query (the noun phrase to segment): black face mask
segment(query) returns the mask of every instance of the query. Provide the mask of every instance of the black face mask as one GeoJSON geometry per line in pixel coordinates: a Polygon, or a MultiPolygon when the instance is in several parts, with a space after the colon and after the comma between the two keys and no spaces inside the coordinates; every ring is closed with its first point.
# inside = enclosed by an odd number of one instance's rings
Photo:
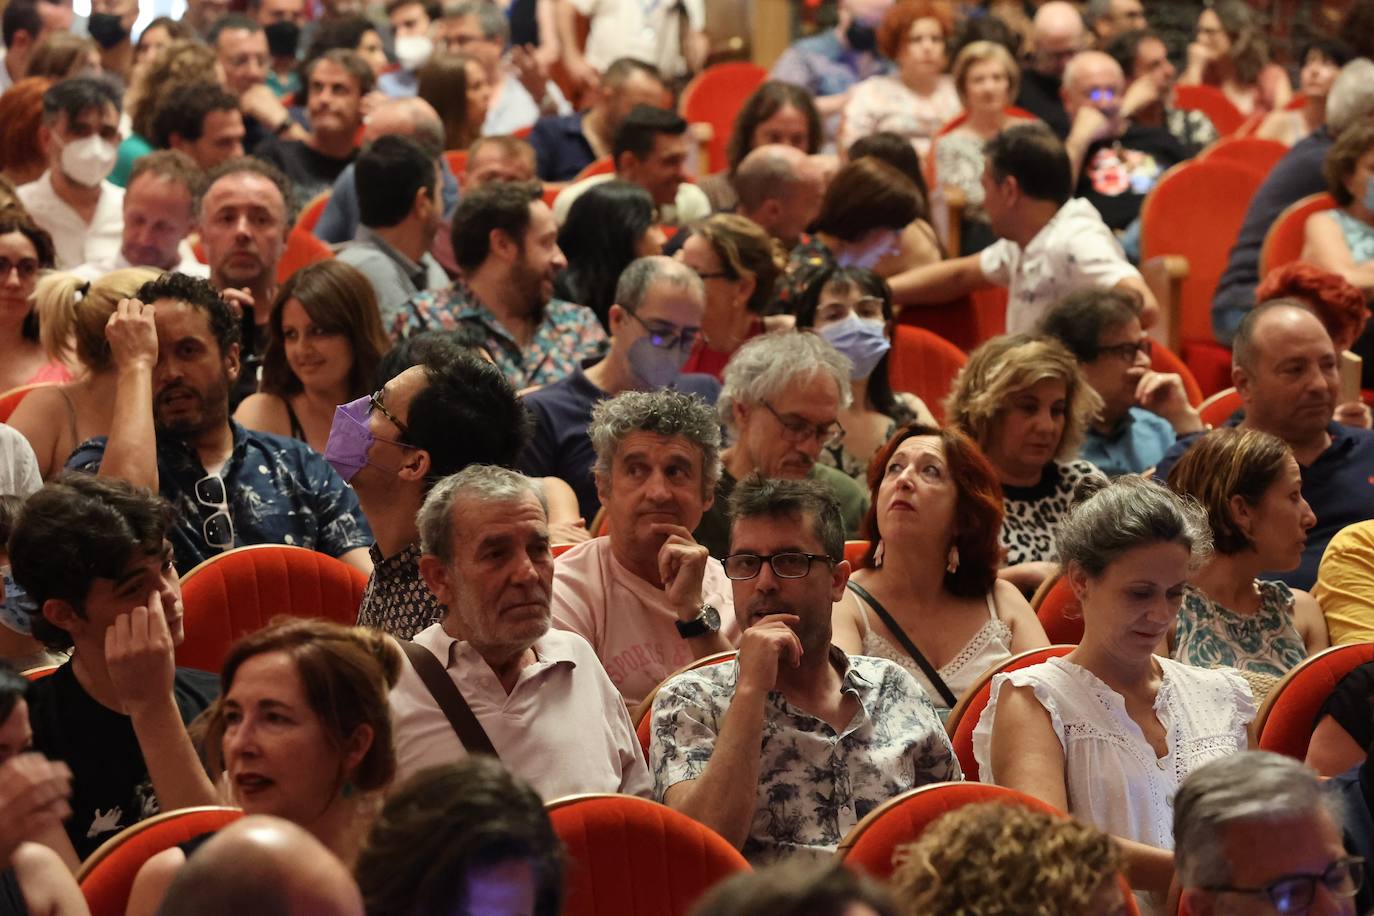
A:
{"type": "Polygon", "coordinates": [[[114,48],[128,38],[128,32],[122,24],[121,17],[115,14],[103,13],[92,13],[88,20],[88,32],[101,48],[108,50],[114,48]]]}
{"type": "Polygon", "coordinates": [[[301,30],[297,24],[289,21],[282,21],[267,25],[264,29],[270,54],[275,57],[289,57],[294,58],[297,54],[301,30]]]}
{"type": "Polygon", "coordinates": [[[845,32],[845,38],[851,49],[860,52],[872,52],[877,48],[876,29],[872,26],[855,20],[850,23],[845,32]]]}

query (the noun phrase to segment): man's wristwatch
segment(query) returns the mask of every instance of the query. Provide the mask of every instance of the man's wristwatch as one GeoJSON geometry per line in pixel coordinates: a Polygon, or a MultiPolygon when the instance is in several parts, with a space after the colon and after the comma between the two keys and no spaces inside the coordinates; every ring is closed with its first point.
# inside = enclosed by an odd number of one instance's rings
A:
{"type": "Polygon", "coordinates": [[[689,639],[707,635],[717,633],[720,627],[720,615],[717,609],[709,604],[702,604],[697,617],[689,621],[676,620],[675,624],[681,637],[685,639],[689,639]]]}

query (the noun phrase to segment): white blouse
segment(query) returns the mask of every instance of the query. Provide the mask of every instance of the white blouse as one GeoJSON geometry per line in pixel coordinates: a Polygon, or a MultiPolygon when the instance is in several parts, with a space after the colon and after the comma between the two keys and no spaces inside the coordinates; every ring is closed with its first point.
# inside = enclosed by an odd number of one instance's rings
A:
{"type": "Polygon", "coordinates": [[[1163,849],[1172,849],[1172,799],[1183,779],[1201,764],[1247,749],[1246,727],[1256,713],[1256,705],[1247,683],[1232,669],[1201,669],[1159,657],[1163,677],[1153,708],[1166,732],[1168,753],[1159,759],[1137,723],[1128,716],[1123,698],[1088,670],[1062,658],[1052,658],[1045,663],[994,676],[990,699],[972,735],[975,756],[983,782],[999,782],[991,764],[991,736],[1002,685],[1031,686],[1037,699],[1050,714],[1054,730],[1064,750],[1069,813],[1107,833],[1163,849]]]}

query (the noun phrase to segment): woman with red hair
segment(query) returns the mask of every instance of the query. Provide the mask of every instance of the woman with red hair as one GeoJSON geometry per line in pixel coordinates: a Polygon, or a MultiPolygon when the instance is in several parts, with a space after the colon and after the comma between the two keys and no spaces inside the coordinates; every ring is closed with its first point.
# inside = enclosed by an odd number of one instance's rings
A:
{"type": "Polygon", "coordinates": [[[36,180],[47,169],[47,158],[39,143],[39,132],[43,111],[42,98],[47,89],[53,85],[54,80],[44,77],[29,77],[12,84],[0,97],[0,176],[12,183],[14,187],[36,180]]]}
{"type": "Polygon", "coordinates": [[[849,578],[848,591],[833,608],[833,642],[847,653],[885,658],[906,668],[923,687],[943,719],[959,697],[985,671],[1019,652],[1049,644],[1041,624],[1014,584],[998,579],[1003,498],[996,471],[965,433],[910,423],[899,429],[875,457],[869,469],[871,504],[862,528],[872,541],[862,567],[849,578]]]}

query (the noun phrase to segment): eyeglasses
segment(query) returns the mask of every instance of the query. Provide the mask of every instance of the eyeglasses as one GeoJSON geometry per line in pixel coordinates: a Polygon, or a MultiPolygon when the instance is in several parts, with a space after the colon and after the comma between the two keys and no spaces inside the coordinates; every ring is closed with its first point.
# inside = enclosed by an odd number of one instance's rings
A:
{"type": "Polygon", "coordinates": [[[1097,351],[1098,356],[1110,355],[1130,363],[1134,363],[1138,354],[1143,353],[1148,359],[1152,354],[1152,342],[1148,337],[1142,340],[1107,346],[1098,346],[1097,351]]]}
{"type": "Polygon", "coordinates": [[[382,389],[379,389],[370,396],[369,401],[370,410],[375,410],[379,412],[388,420],[399,429],[403,436],[408,436],[408,429],[383,403],[381,399],[382,389]]]}
{"type": "Polygon", "coordinates": [[[635,319],[645,330],[652,346],[659,349],[667,349],[678,348],[685,351],[692,348],[701,329],[689,327],[678,329],[668,330],[651,326],[631,310],[625,308],[625,312],[635,319]]]}
{"type": "Polygon", "coordinates": [[[194,488],[194,494],[199,504],[219,510],[203,521],[202,532],[205,542],[210,546],[223,550],[233,548],[235,541],[235,533],[227,499],[227,494],[223,480],[216,475],[208,475],[196,481],[194,488]]]}
{"type": "Polygon", "coordinates": [[[806,577],[809,573],[813,562],[820,561],[832,567],[835,561],[827,555],[822,555],[797,552],[785,552],[771,555],[762,555],[743,553],[729,555],[724,560],[723,566],[727,578],[734,580],[745,580],[756,578],[766,560],[775,576],[784,579],[797,579],[806,577]]]}
{"type": "Polygon", "coordinates": [[[824,446],[829,447],[837,445],[842,441],[845,435],[845,430],[837,420],[824,424],[813,424],[799,417],[782,417],[766,400],[761,402],[778,421],[783,428],[783,438],[794,444],[803,443],[814,436],[824,446]]]}
{"type": "Polygon", "coordinates": [[[1090,89],[1087,95],[1089,99],[1094,102],[1099,104],[1116,100],[1121,93],[1117,89],[1108,87],[1090,89]]]}
{"type": "Polygon", "coordinates": [[[0,280],[8,279],[11,270],[17,270],[21,280],[27,281],[35,276],[42,267],[36,259],[30,258],[23,258],[13,261],[6,257],[0,257],[0,280]]]}
{"type": "Polygon", "coordinates": [[[1349,898],[1355,896],[1362,884],[1364,872],[1364,858],[1353,856],[1336,860],[1320,874],[1305,874],[1284,876],[1261,887],[1255,888],[1228,886],[1209,886],[1202,889],[1215,893],[1226,893],[1267,896],[1275,911],[1284,914],[1305,913],[1314,900],[1317,882],[1323,884],[1329,892],[1339,897],[1349,898]]]}

